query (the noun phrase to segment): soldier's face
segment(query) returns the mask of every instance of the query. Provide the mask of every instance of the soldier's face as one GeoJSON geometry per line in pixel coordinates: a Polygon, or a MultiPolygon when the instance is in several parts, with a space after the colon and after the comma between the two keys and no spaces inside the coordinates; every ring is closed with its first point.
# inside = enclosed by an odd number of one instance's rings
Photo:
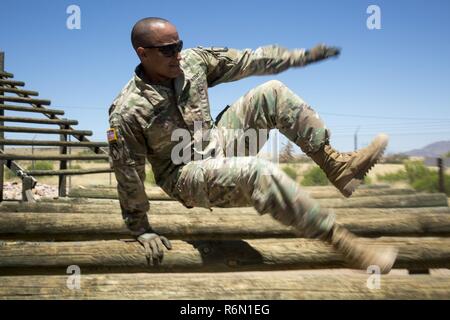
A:
{"type": "Polygon", "coordinates": [[[165,23],[159,25],[156,30],[152,34],[151,42],[148,46],[155,47],[164,47],[162,48],[142,48],[142,54],[140,55],[142,64],[146,67],[146,70],[150,70],[154,78],[177,78],[182,72],[180,65],[181,58],[180,49],[180,41],[178,33],[174,25],[165,23]]]}

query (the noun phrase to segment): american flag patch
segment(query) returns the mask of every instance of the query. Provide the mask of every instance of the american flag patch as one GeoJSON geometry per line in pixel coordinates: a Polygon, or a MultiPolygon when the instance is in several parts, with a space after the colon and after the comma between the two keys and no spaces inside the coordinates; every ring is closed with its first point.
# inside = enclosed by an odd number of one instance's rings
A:
{"type": "Polygon", "coordinates": [[[113,142],[117,141],[118,137],[117,132],[115,128],[111,128],[107,130],[107,136],[108,142],[113,142]]]}

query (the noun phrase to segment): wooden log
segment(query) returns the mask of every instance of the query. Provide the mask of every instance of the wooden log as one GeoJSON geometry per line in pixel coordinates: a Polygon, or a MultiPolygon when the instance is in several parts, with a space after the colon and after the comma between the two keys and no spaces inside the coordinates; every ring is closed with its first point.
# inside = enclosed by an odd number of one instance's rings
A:
{"type": "Polygon", "coordinates": [[[40,124],[45,124],[66,125],[77,125],[78,121],[77,120],[55,119],[42,119],[36,118],[16,117],[4,116],[0,116],[0,121],[9,122],[33,123],[40,124]]]}
{"type": "Polygon", "coordinates": [[[7,132],[31,133],[50,134],[68,134],[75,135],[75,134],[88,136],[92,135],[92,131],[90,130],[84,130],[62,129],[54,129],[40,128],[22,127],[4,126],[0,126],[0,131],[7,132]]]}
{"type": "Polygon", "coordinates": [[[0,102],[7,102],[26,103],[40,105],[50,105],[52,101],[44,99],[39,99],[24,97],[3,96],[2,96],[0,96],[0,102]]]}
{"type": "Polygon", "coordinates": [[[93,174],[106,173],[113,172],[113,170],[108,167],[108,168],[85,169],[76,169],[54,170],[31,170],[24,172],[29,175],[34,176],[59,176],[76,175],[93,174]]]}
{"type": "Polygon", "coordinates": [[[21,112],[27,112],[42,113],[50,115],[64,115],[64,110],[54,109],[49,109],[42,107],[27,107],[23,106],[7,105],[0,105],[0,110],[7,110],[21,112]]]}
{"type": "MultiPolygon", "coordinates": [[[[6,201],[0,204],[0,212],[34,212],[63,213],[106,213],[115,214],[120,213],[120,205],[118,200],[110,199],[70,198],[41,198],[37,204],[29,204],[17,201],[6,201]]],[[[175,201],[157,200],[150,201],[150,215],[167,214],[184,214],[188,215],[203,214],[211,215],[212,214],[226,214],[234,212],[239,212],[239,214],[248,214],[257,215],[256,210],[251,207],[221,208],[212,207],[212,211],[205,208],[196,207],[188,209],[180,203],[175,201]]],[[[333,208],[337,215],[344,214],[396,214],[409,213],[413,214],[434,213],[450,213],[450,209],[447,207],[387,208],[333,208]]]]}
{"type": "MultiPolygon", "coordinates": [[[[118,199],[117,188],[101,188],[97,187],[91,188],[79,187],[77,188],[71,188],[68,195],[69,197],[78,198],[88,198],[109,199],[118,199]]],[[[168,195],[160,188],[150,188],[146,190],[148,198],[152,200],[171,200],[172,198],[168,195]]]]}
{"type": "MultiPolygon", "coordinates": [[[[98,214],[76,213],[59,214],[51,213],[0,213],[0,233],[3,239],[105,239],[130,236],[120,214],[98,214]]],[[[279,223],[270,216],[266,215],[243,215],[236,211],[228,214],[194,215],[179,214],[153,215],[149,217],[150,223],[156,231],[173,239],[231,239],[281,237],[296,237],[294,230],[279,223]]],[[[450,235],[450,215],[429,213],[425,214],[410,214],[404,213],[395,215],[390,214],[380,215],[354,214],[337,216],[337,222],[357,234],[370,237],[383,236],[445,236],[450,235]]]]}
{"type": "MultiPolygon", "coordinates": [[[[0,299],[162,299],[253,299],[257,300],[268,299],[426,299],[450,299],[450,278],[445,276],[419,275],[415,276],[399,275],[381,275],[379,289],[368,289],[368,274],[309,274],[299,271],[283,272],[277,272],[190,273],[152,274],[139,273],[135,274],[122,274],[82,275],[80,279],[80,290],[72,289],[67,285],[69,275],[59,276],[8,276],[0,277],[0,299]]],[[[180,310],[173,310],[174,318],[179,314],[180,310]]]]}
{"type": "MultiPolygon", "coordinates": [[[[365,196],[346,199],[336,198],[319,198],[324,195],[319,193],[318,202],[322,205],[327,207],[340,208],[360,207],[377,208],[402,207],[414,207],[437,206],[445,206],[449,204],[445,194],[434,194],[422,193],[378,196],[365,196]]],[[[108,189],[88,188],[84,189],[78,188],[70,189],[69,196],[72,197],[84,197],[110,199],[118,199],[117,191],[113,189],[108,189]]],[[[158,192],[152,190],[147,192],[150,200],[170,200],[171,198],[162,191],[158,192]]],[[[309,194],[315,199],[314,191],[309,194]]]]}
{"type": "Polygon", "coordinates": [[[13,93],[30,96],[38,96],[39,94],[38,92],[29,90],[26,90],[14,88],[0,87],[0,92],[6,92],[13,93]]]}
{"type": "Polygon", "coordinates": [[[436,193],[433,194],[429,193],[417,193],[412,195],[402,195],[382,196],[378,197],[376,196],[360,197],[345,199],[318,199],[318,201],[322,206],[334,208],[386,208],[417,207],[449,206],[446,194],[436,193]]]}
{"type": "MultiPolygon", "coordinates": [[[[83,188],[72,188],[69,193],[69,197],[84,197],[104,199],[118,199],[117,189],[109,187],[85,187],[83,188]]],[[[357,190],[352,197],[358,197],[394,195],[412,195],[417,193],[412,189],[401,188],[395,189],[389,189],[377,189],[373,190],[367,189],[357,190]]],[[[305,189],[312,197],[316,199],[337,198],[345,198],[338,192],[340,191],[329,189],[325,190],[311,189],[313,190],[305,189]]],[[[169,200],[173,199],[160,188],[147,188],[146,192],[149,200],[169,200]]]]}
{"type": "MultiPolygon", "coordinates": [[[[17,272],[18,268],[33,268],[36,273],[46,271],[50,268],[64,270],[70,265],[77,265],[85,272],[100,272],[114,268],[114,272],[132,272],[215,271],[307,269],[354,267],[350,264],[347,264],[343,256],[335,251],[333,247],[319,240],[303,239],[248,239],[246,240],[230,240],[220,241],[216,240],[172,241],[173,250],[167,251],[160,265],[148,265],[143,248],[138,242],[112,240],[108,241],[60,242],[3,242],[0,248],[0,269],[2,274],[17,272]],[[35,270],[41,268],[45,270],[35,270]]],[[[394,268],[423,268],[450,268],[450,238],[422,238],[395,238],[365,239],[361,240],[369,246],[395,246],[399,251],[394,268]]]]}
{"type": "Polygon", "coordinates": [[[0,79],[0,85],[4,85],[19,86],[25,86],[25,83],[21,81],[9,80],[0,79]]]}
{"type": "Polygon", "coordinates": [[[87,155],[79,155],[75,154],[69,155],[32,155],[10,154],[0,154],[0,159],[3,160],[108,160],[108,155],[97,154],[87,155]]]}
{"type": "Polygon", "coordinates": [[[8,139],[0,139],[0,145],[18,145],[41,146],[57,146],[80,147],[108,147],[108,142],[90,142],[82,141],[84,142],[74,141],[70,142],[70,141],[65,142],[61,141],[43,140],[30,140],[8,139]]]}
{"type": "Polygon", "coordinates": [[[0,77],[4,77],[13,78],[14,76],[13,74],[5,71],[0,71],[0,77]]]}

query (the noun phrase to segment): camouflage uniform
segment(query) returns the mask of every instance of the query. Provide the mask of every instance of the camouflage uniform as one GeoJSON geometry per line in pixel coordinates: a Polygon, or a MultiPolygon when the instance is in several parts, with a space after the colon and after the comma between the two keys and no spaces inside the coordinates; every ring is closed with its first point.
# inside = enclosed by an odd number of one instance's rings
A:
{"type": "MultiPolygon", "coordinates": [[[[328,141],[329,133],[315,111],[279,81],[270,81],[253,89],[221,113],[215,123],[211,117],[207,89],[221,83],[230,82],[254,75],[276,74],[289,68],[303,66],[310,62],[304,50],[289,50],[276,46],[268,46],[253,50],[238,50],[222,48],[195,48],[182,51],[181,66],[184,74],[174,80],[174,91],[161,85],[148,85],[141,66],[137,67],[134,76],[114,101],[109,111],[111,129],[107,132],[112,163],[118,183],[118,191],[123,217],[132,234],[138,235],[149,229],[147,214],[149,204],[144,187],[146,158],[152,166],[156,182],[164,191],[188,207],[221,207],[254,206],[260,214],[269,213],[283,224],[293,226],[305,237],[318,237],[328,232],[334,224],[334,215],[326,212],[274,163],[252,156],[242,156],[234,151],[231,158],[227,148],[233,149],[250,129],[277,129],[308,153],[316,151],[328,141]],[[173,151],[180,148],[180,142],[172,136],[176,129],[184,129],[192,136],[182,149],[192,154],[182,162],[173,161],[173,151]],[[199,125],[202,133],[197,135],[199,125]]],[[[252,146],[245,144],[245,155],[249,155],[252,146]]],[[[261,148],[263,143],[258,143],[257,150],[261,148]]]]}

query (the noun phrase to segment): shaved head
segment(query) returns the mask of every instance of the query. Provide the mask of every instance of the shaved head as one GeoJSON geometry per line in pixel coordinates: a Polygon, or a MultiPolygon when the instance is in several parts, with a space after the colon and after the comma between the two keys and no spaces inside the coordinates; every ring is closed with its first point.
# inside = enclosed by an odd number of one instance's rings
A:
{"type": "Polygon", "coordinates": [[[148,17],[140,20],[135,24],[132,30],[131,36],[131,40],[133,47],[135,50],[139,47],[143,47],[156,44],[154,43],[158,41],[160,31],[165,28],[172,25],[174,29],[175,27],[167,20],[162,18],[154,17],[148,17]]]}
{"type": "Polygon", "coordinates": [[[171,84],[171,80],[179,76],[183,73],[180,62],[182,60],[181,53],[183,43],[180,39],[176,27],[166,19],[155,17],[149,17],[139,20],[134,26],[131,33],[131,41],[134,49],[141,62],[141,65],[145,72],[146,77],[154,84],[160,83],[171,84]]]}

